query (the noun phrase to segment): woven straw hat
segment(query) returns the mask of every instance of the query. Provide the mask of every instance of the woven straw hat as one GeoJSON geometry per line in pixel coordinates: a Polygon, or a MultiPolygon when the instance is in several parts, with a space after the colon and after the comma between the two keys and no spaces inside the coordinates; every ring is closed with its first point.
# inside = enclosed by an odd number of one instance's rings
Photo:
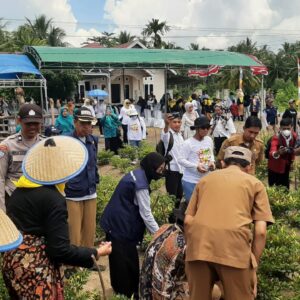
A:
{"type": "Polygon", "coordinates": [[[86,147],[78,140],[72,137],[64,136],[54,136],[41,141],[35,145],[29,150],[24,159],[22,165],[22,170],[26,178],[27,178],[33,182],[43,185],[52,185],[65,182],[79,174],[85,168],[88,158],[88,153],[86,147]]]}
{"type": "Polygon", "coordinates": [[[0,252],[10,251],[11,250],[16,248],[21,244],[23,239],[22,236],[14,224],[4,212],[4,211],[0,209],[0,233],[1,231],[0,238],[0,252]]]}

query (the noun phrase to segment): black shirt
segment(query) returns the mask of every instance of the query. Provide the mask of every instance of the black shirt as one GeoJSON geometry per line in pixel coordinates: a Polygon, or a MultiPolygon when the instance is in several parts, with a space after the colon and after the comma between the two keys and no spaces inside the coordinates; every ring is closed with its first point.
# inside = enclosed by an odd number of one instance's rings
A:
{"type": "Polygon", "coordinates": [[[297,115],[297,110],[293,108],[290,108],[286,109],[286,110],[282,116],[282,118],[288,118],[292,119],[293,128],[296,133],[296,129],[297,115]]]}
{"type": "Polygon", "coordinates": [[[17,227],[22,233],[45,237],[46,245],[46,253],[53,262],[84,267],[92,267],[93,263],[91,256],[93,254],[97,257],[97,250],[92,248],[79,247],[70,245],[68,224],[67,221],[68,216],[65,199],[57,190],[54,186],[44,186],[37,188],[17,188],[13,193],[7,204],[7,214],[13,221],[17,227]]]}

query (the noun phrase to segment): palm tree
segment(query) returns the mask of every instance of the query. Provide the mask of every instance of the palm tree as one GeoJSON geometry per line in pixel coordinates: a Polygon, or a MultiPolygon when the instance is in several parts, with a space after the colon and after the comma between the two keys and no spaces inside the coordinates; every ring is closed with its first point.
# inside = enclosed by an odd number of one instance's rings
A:
{"type": "Polygon", "coordinates": [[[105,47],[109,48],[114,47],[117,43],[117,39],[113,36],[116,34],[112,33],[109,33],[105,31],[101,33],[103,35],[99,36],[95,36],[91,38],[88,38],[88,41],[91,41],[96,42],[100,44],[105,47]]]}
{"type": "Polygon", "coordinates": [[[120,44],[124,44],[130,42],[134,40],[135,36],[131,36],[131,34],[125,30],[126,31],[121,31],[118,36],[117,39],[118,43],[120,44]]]}
{"type": "Polygon", "coordinates": [[[162,48],[167,49],[171,49],[180,50],[184,49],[182,47],[178,46],[173,42],[163,42],[162,40],[162,48]]]}
{"type": "Polygon", "coordinates": [[[148,37],[152,36],[153,46],[155,48],[161,48],[162,44],[162,37],[166,32],[170,31],[170,25],[169,27],[166,23],[166,21],[162,22],[159,22],[159,19],[152,19],[146,26],[143,30],[142,33],[142,35],[144,35],[148,37]]]}
{"type": "Polygon", "coordinates": [[[255,55],[256,50],[257,52],[256,42],[252,42],[252,40],[247,37],[246,40],[239,42],[237,45],[229,47],[228,50],[228,51],[237,52],[248,54],[253,54],[255,55]]]}
{"type": "MultiPolygon", "coordinates": [[[[46,40],[47,42],[46,44],[50,46],[66,46],[67,44],[63,42],[64,37],[65,39],[66,34],[64,30],[58,27],[53,26],[53,19],[48,19],[45,15],[41,15],[37,17],[36,17],[33,23],[30,19],[26,18],[27,22],[28,23],[26,25],[30,28],[33,38],[41,40],[46,40]]],[[[27,32],[28,36],[29,32],[27,32]]]]}
{"type": "Polygon", "coordinates": [[[189,49],[192,50],[199,50],[199,44],[194,43],[190,43],[189,49]]]}

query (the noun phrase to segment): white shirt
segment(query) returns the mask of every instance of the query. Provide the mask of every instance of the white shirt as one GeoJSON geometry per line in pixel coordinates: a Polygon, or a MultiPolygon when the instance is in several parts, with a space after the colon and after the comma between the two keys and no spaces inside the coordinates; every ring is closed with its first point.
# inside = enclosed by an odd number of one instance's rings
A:
{"type": "Polygon", "coordinates": [[[82,107],[84,107],[88,108],[91,112],[93,117],[95,118],[96,114],[95,116],[95,111],[92,105],[84,105],[86,104],[82,105],[82,107]]]}
{"type": "Polygon", "coordinates": [[[165,150],[167,150],[169,142],[170,136],[170,132],[171,132],[173,136],[174,142],[173,146],[169,153],[172,157],[173,158],[170,163],[170,170],[172,171],[176,171],[180,173],[183,173],[183,169],[181,165],[180,165],[178,161],[180,149],[184,142],[184,140],[180,132],[176,132],[171,129],[168,129],[170,130],[166,133],[165,134],[164,129],[161,134],[161,140],[162,140],[164,144],[165,150]]]}
{"type": "Polygon", "coordinates": [[[95,110],[96,118],[99,119],[105,116],[106,109],[106,105],[103,101],[99,102],[101,101],[97,101],[97,103],[95,107],[95,110]]]}
{"type": "Polygon", "coordinates": [[[233,122],[232,118],[229,118],[226,122],[224,119],[218,118],[216,121],[213,117],[210,122],[211,126],[214,126],[215,123],[216,125],[214,128],[214,130],[212,136],[215,137],[224,137],[229,138],[231,135],[236,133],[236,129],[233,122]]]}
{"type": "Polygon", "coordinates": [[[136,118],[132,118],[130,117],[127,126],[128,124],[128,126],[127,132],[128,140],[132,140],[139,141],[143,139],[146,139],[146,126],[143,118],[142,117],[136,118]]]}
{"type": "Polygon", "coordinates": [[[120,111],[120,118],[122,118],[122,125],[128,125],[128,123],[130,119],[130,116],[129,118],[128,114],[133,108],[133,107],[131,104],[127,110],[127,108],[123,106],[120,111]]]}
{"type": "Polygon", "coordinates": [[[182,180],[192,183],[197,183],[203,177],[209,173],[209,171],[205,173],[200,173],[197,169],[199,162],[206,165],[210,162],[214,162],[213,145],[213,140],[208,136],[206,136],[200,141],[192,137],[184,141],[183,145],[181,147],[178,160],[180,164],[184,167],[182,180]]]}

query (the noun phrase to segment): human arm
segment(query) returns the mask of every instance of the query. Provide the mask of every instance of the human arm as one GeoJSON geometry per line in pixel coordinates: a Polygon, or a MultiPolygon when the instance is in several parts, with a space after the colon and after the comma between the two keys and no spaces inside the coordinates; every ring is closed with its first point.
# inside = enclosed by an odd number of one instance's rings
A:
{"type": "Polygon", "coordinates": [[[267,223],[264,221],[255,221],[254,224],[252,248],[252,252],[254,255],[256,259],[256,262],[259,263],[259,261],[265,247],[267,234],[267,223]]]}
{"type": "Polygon", "coordinates": [[[179,164],[185,168],[187,168],[197,170],[198,166],[198,163],[194,163],[188,160],[188,159],[190,155],[190,151],[189,140],[186,140],[181,146],[179,153],[178,162],[179,164]]]}
{"type": "Polygon", "coordinates": [[[0,208],[5,211],[6,211],[5,204],[5,184],[6,178],[9,162],[9,156],[8,147],[3,143],[1,143],[0,146],[0,208]]]}
{"type": "Polygon", "coordinates": [[[148,189],[142,189],[136,191],[135,198],[139,207],[139,212],[147,228],[151,234],[154,234],[159,228],[159,227],[153,216],[150,205],[150,195],[148,189]]]}
{"type": "Polygon", "coordinates": [[[144,139],[144,141],[147,137],[147,130],[145,122],[143,117],[140,117],[140,121],[142,130],[142,139],[144,139]]]}
{"type": "Polygon", "coordinates": [[[230,134],[231,135],[236,133],[236,129],[233,122],[232,118],[229,118],[227,122],[228,130],[230,134]]]}

